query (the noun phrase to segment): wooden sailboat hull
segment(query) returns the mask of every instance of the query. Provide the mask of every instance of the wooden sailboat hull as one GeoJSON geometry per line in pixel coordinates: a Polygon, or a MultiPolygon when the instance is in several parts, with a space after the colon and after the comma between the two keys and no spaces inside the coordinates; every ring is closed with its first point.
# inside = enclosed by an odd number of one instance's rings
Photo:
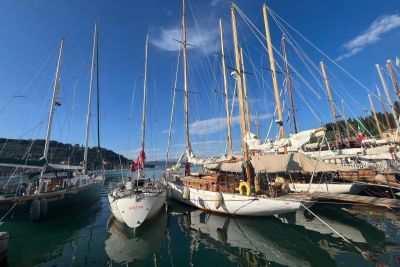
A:
{"type": "Polygon", "coordinates": [[[301,203],[299,199],[289,198],[271,198],[252,196],[245,196],[237,194],[217,192],[208,190],[204,190],[190,187],[175,181],[170,181],[168,184],[170,188],[171,197],[175,200],[201,209],[213,212],[232,215],[249,216],[268,216],[293,212],[301,208],[301,203]],[[185,197],[185,190],[189,190],[189,197],[185,197]]]}

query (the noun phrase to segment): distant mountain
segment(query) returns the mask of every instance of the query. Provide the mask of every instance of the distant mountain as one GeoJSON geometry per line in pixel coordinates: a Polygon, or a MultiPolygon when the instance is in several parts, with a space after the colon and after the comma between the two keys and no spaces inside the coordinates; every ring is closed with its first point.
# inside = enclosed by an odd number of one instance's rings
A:
{"type": "MultiPolygon", "coordinates": [[[[0,138],[0,158],[27,160],[39,160],[43,155],[45,140],[8,139],[0,138]]],[[[48,155],[49,162],[57,164],[80,165],[82,164],[84,155],[84,146],[77,144],[74,145],[70,144],[66,144],[55,141],[50,141],[49,152],[49,157],[48,155]]],[[[127,167],[129,163],[128,159],[122,155],[116,153],[113,151],[101,147],[99,152],[96,146],[88,149],[88,169],[99,169],[100,164],[102,161],[106,169],[120,168],[120,165],[127,167]]]]}

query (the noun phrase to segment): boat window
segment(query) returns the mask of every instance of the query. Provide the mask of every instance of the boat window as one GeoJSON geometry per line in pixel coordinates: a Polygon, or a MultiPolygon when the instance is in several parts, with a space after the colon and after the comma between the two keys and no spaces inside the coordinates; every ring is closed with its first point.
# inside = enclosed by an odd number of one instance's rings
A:
{"type": "Polygon", "coordinates": [[[199,217],[200,217],[200,223],[205,224],[206,222],[206,213],[204,212],[202,212],[199,217]]]}

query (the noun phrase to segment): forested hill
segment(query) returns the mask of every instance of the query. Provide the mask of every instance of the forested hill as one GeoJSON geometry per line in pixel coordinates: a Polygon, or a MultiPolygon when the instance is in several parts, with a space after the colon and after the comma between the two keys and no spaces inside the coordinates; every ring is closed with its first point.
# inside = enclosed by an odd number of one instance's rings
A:
{"type": "MultiPolygon", "coordinates": [[[[0,138],[0,158],[37,160],[40,159],[43,155],[45,140],[8,139],[0,138]]],[[[84,146],[76,144],[75,145],[62,143],[55,141],[50,141],[49,154],[48,158],[50,163],[60,164],[79,165],[83,162],[84,152],[84,146]]],[[[120,165],[127,166],[129,162],[127,158],[112,151],[104,148],[100,148],[100,152],[101,158],[106,169],[111,169],[115,167],[119,167],[120,165]]],[[[88,155],[88,169],[98,169],[100,162],[97,147],[89,148],[88,155]]]]}
{"type": "MultiPolygon", "coordinates": [[[[350,118],[346,120],[340,117],[339,117],[338,121],[339,125],[340,135],[345,138],[348,136],[356,137],[359,130],[359,125],[362,124],[366,131],[364,134],[368,137],[378,137],[379,133],[378,128],[375,122],[374,116],[370,113],[369,115],[365,116],[361,116],[357,118],[350,118]]],[[[396,124],[393,115],[389,109],[385,111],[387,116],[387,121],[383,112],[377,112],[376,115],[380,126],[382,131],[387,131],[387,130],[396,128],[396,124]]],[[[331,141],[335,140],[335,123],[328,123],[324,125],[326,128],[326,138],[331,141]]],[[[400,103],[397,101],[395,101],[394,106],[396,114],[400,114],[400,103]]]]}

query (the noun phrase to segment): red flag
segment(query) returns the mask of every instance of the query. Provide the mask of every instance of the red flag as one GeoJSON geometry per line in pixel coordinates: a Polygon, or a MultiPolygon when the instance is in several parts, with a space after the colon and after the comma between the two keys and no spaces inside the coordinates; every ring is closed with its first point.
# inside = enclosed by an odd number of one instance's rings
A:
{"type": "Polygon", "coordinates": [[[146,158],[144,150],[141,150],[136,160],[132,162],[131,168],[131,172],[134,172],[139,169],[144,169],[145,161],[146,158]]]}
{"type": "Polygon", "coordinates": [[[358,140],[361,144],[362,142],[365,137],[365,136],[360,130],[357,134],[358,138],[358,140]]]}

